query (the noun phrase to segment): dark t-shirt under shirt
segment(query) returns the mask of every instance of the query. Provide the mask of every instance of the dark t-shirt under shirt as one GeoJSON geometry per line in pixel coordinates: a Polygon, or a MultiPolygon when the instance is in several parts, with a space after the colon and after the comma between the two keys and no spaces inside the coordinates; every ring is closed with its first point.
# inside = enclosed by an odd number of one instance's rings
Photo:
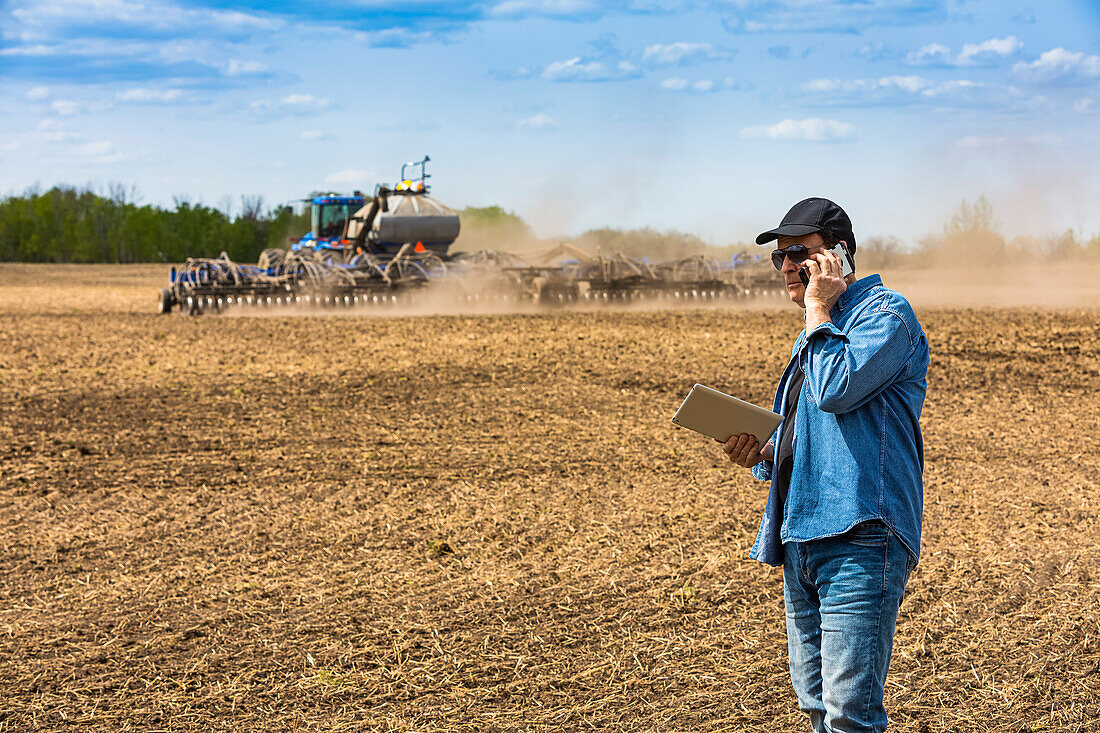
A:
{"type": "Polygon", "coordinates": [[[774,460],[779,472],[779,485],[784,499],[790,484],[790,480],[793,467],[795,429],[795,417],[805,375],[800,365],[796,363],[796,369],[791,378],[786,398],[787,408],[783,418],[782,429],[779,444],[776,448],[774,460]]]}

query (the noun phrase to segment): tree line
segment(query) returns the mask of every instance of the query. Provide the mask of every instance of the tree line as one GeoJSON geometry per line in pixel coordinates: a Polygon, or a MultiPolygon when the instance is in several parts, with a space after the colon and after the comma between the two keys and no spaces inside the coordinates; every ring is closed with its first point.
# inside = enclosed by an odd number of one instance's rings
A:
{"type": "Polygon", "coordinates": [[[307,214],[295,214],[290,207],[276,207],[265,211],[260,197],[244,197],[237,215],[199,203],[176,199],[174,210],[132,203],[123,189],[114,185],[106,197],[87,189],[58,186],[43,192],[33,190],[0,200],[0,261],[59,263],[98,263],[181,262],[188,257],[214,257],[223,252],[236,261],[255,262],[263,248],[286,246],[287,236],[299,236],[309,229],[307,214]]]}
{"type": "MultiPolygon", "coordinates": [[[[1072,229],[1040,236],[1027,235],[1005,236],[989,200],[982,196],[973,201],[962,201],[941,229],[930,233],[913,243],[905,243],[893,237],[874,236],[857,239],[856,266],[864,272],[895,268],[954,267],[977,265],[988,268],[1010,265],[1085,260],[1100,261],[1100,234],[1087,239],[1072,229]]],[[[608,254],[619,252],[635,257],[647,257],[656,262],[701,254],[724,260],[740,255],[767,255],[767,249],[741,242],[722,245],[711,244],[693,234],[672,230],[662,231],[647,227],[627,230],[612,228],[591,229],[567,241],[587,251],[608,254]]],[[[560,238],[538,240],[519,216],[494,207],[462,210],[462,233],[455,247],[462,249],[496,248],[510,250],[535,249],[560,242],[560,238]]]]}
{"type": "MultiPolygon", "coordinates": [[[[308,210],[297,214],[288,206],[265,208],[261,197],[242,197],[234,217],[228,200],[217,208],[177,198],[174,210],[132,202],[133,195],[115,183],[104,196],[86,188],[57,186],[44,192],[34,190],[0,199],[0,261],[59,263],[98,263],[181,262],[189,257],[215,257],[223,252],[237,262],[256,262],[263,249],[288,247],[288,237],[298,237],[309,230],[308,210]]],[[[989,201],[982,197],[973,202],[963,201],[942,229],[909,246],[893,238],[875,237],[860,240],[856,259],[863,271],[885,268],[1025,261],[1064,261],[1083,258],[1100,261],[1100,234],[1086,240],[1072,230],[1040,237],[1004,237],[989,201]]],[[[658,261],[700,254],[726,259],[739,253],[762,254],[761,248],[741,243],[715,246],[692,234],[669,230],[600,228],[585,232],[568,240],[585,250],[607,254],[617,252],[658,261]]],[[[454,249],[531,250],[559,243],[562,238],[538,239],[522,218],[497,206],[460,209],[462,231],[454,249]]]]}

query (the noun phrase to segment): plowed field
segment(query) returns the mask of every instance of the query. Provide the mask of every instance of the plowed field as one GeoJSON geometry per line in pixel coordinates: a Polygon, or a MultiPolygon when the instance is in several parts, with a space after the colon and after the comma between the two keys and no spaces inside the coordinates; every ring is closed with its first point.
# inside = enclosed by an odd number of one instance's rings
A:
{"type": "MultiPolygon", "coordinates": [[[[118,279],[108,269],[38,271],[39,284],[14,288],[24,269],[0,271],[0,659],[0,730],[781,731],[807,729],[787,679],[781,573],[747,559],[768,489],[722,458],[712,441],[670,427],[669,416],[692,383],[705,382],[766,405],[801,322],[796,308],[396,318],[152,316],[161,268],[118,279]]],[[[924,551],[903,603],[886,699],[895,729],[903,731],[1098,731],[1100,722],[1100,310],[919,308],[933,351],[923,425],[927,451],[924,551]]]]}

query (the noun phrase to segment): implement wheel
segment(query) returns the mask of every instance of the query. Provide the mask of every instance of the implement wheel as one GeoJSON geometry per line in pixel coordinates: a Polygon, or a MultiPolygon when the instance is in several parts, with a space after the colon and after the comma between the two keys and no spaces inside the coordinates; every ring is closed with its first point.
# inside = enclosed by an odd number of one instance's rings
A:
{"type": "Polygon", "coordinates": [[[159,293],[158,302],[158,314],[169,314],[175,302],[175,301],[170,289],[161,289],[159,293]]]}

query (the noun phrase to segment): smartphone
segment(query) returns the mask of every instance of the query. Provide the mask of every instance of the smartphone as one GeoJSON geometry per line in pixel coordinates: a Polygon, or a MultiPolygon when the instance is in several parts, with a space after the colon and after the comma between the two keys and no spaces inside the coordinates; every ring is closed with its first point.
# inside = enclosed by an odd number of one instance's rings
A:
{"type": "MultiPolygon", "coordinates": [[[[854,261],[850,253],[847,248],[846,242],[840,241],[836,246],[829,251],[838,256],[842,262],[842,278],[854,273],[854,261]]],[[[809,274],[805,265],[802,265],[798,271],[800,279],[804,285],[809,285],[809,274]]]]}

